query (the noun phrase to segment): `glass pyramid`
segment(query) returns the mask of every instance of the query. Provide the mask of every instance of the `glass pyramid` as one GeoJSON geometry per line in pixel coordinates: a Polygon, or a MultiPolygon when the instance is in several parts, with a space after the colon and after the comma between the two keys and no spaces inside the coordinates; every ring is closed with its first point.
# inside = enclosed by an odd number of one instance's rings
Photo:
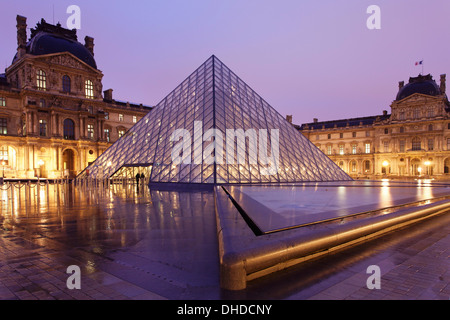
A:
{"type": "Polygon", "coordinates": [[[122,137],[110,147],[79,175],[97,178],[112,177],[126,168],[141,166],[146,168],[150,183],[162,182],[169,183],[197,183],[216,184],[237,183],[241,184],[254,183],[277,183],[290,182],[351,180],[351,178],[288,122],[273,108],[216,57],[213,55],[168,95],[122,137]]]}

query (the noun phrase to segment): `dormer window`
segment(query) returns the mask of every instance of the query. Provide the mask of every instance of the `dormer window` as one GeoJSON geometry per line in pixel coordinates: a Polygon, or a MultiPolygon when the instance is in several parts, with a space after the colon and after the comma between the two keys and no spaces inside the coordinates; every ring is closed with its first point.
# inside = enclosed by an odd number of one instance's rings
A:
{"type": "Polygon", "coordinates": [[[36,81],[37,88],[38,90],[42,90],[44,91],[47,89],[46,84],[46,73],[42,70],[41,69],[37,71],[37,79],[36,77],[37,83],[36,81]]]}
{"type": "Polygon", "coordinates": [[[93,84],[91,80],[86,80],[85,83],[85,94],[86,98],[90,99],[94,99],[94,91],[93,84]]]}

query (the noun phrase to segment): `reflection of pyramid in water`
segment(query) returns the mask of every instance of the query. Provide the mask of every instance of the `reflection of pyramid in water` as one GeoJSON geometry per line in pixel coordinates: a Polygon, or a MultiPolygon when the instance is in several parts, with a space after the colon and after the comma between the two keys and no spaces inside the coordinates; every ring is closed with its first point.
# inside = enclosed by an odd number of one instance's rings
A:
{"type": "MultiPolygon", "coordinates": [[[[149,168],[150,182],[201,183],[259,183],[352,180],[349,176],[299,132],[265,101],[239,78],[218,59],[213,55],[155,107],[123,136],[110,147],[79,176],[83,176],[89,171],[89,176],[99,178],[112,176],[123,167],[141,166],[149,168]],[[268,174],[267,169],[271,162],[262,161],[250,148],[249,137],[243,148],[236,140],[231,158],[228,151],[222,153],[211,147],[213,138],[201,135],[214,128],[219,129],[225,138],[226,129],[241,129],[247,133],[250,128],[259,133],[263,129],[267,130],[266,149],[268,156],[273,155],[273,129],[278,129],[279,154],[276,172],[268,174]],[[191,159],[174,165],[171,152],[179,141],[170,138],[176,129],[186,129],[191,135],[191,159]],[[209,155],[216,159],[213,163],[198,161],[209,155]]],[[[185,153],[179,152],[186,160],[185,153]]]]}

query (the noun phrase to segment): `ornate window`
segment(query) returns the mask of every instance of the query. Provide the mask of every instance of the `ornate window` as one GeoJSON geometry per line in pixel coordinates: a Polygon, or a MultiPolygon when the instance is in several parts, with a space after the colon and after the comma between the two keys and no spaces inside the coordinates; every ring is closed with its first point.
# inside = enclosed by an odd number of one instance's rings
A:
{"type": "Polygon", "coordinates": [[[85,83],[85,94],[86,98],[90,99],[94,99],[94,89],[93,84],[91,80],[86,80],[85,83]]]}
{"type": "Polygon", "coordinates": [[[350,170],[352,173],[356,173],[357,169],[357,165],[356,160],[355,162],[354,160],[350,162],[350,170]]]}
{"type": "Polygon", "coordinates": [[[371,144],[369,143],[365,143],[365,153],[367,154],[371,153],[371,144]]]}
{"type": "Polygon", "coordinates": [[[37,83],[36,81],[37,89],[39,90],[43,90],[44,92],[47,88],[46,83],[46,73],[42,70],[41,69],[37,71],[37,78],[36,76],[37,83]]]}
{"type": "Polygon", "coordinates": [[[110,130],[109,128],[105,128],[104,130],[105,138],[107,142],[110,142],[110,130]]]}
{"type": "Polygon", "coordinates": [[[73,120],[69,119],[65,119],[63,124],[64,130],[64,139],[69,140],[74,140],[75,138],[75,125],[73,120]]]}
{"type": "Polygon", "coordinates": [[[68,75],[64,75],[62,78],[62,91],[68,93],[72,92],[71,91],[71,80],[69,76],[68,75]]]}
{"type": "Polygon", "coordinates": [[[369,160],[365,160],[363,165],[364,167],[364,171],[365,173],[369,173],[371,169],[370,167],[371,165],[369,160]]]}
{"type": "Polygon", "coordinates": [[[420,139],[416,137],[417,138],[413,138],[412,143],[412,150],[418,151],[416,150],[421,150],[421,141],[420,139]]]}
{"type": "Polygon", "coordinates": [[[93,140],[94,138],[94,125],[92,124],[87,124],[87,128],[88,138],[89,139],[93,140]]]}
{"type": "Polygon", "coordinates": [[[0,150],[0,163],[4,166],[9,164],[8,147],[6,146],[2,146],[0,150]]]}
{"type": "Polygon", "coordinates": [[[405,152],[405,147],[406,143],[405,140],[400,140],[399,143],[399,152],[405,152]]]}
{"type": "Polygon", "coordinates": [[[47,136],[47,121],[44,119],[40,119],[39,122],[39,135],[43,137],[47,136]]]}
{"type": "Polygon", "coordinates": [[[7,119],[5,118],[0,118],[0,135],[6,135],[7,133],[7,119]]]}
{"type": "Polygon", "coordinates": [[[432,139],[428,139],[428,149],[429,151],[433,151],[434,149],[434,139],[430,138],[432,139]]]}
{"type": "Polygon", "coordinates": [[[6,99],[4,97],[0,97],[0,107],[5,107],[6,105],[6,99]]]}

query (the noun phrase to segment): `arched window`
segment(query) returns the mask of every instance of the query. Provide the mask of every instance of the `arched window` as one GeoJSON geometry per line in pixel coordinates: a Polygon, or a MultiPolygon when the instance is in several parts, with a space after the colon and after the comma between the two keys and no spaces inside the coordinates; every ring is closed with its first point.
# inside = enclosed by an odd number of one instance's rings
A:
{"type": "Polygon", "coordinates": [[[356,160],[355,162],[354,160],[350,162],[350,172],[352,173],[356,173],[357,171],[357,165],[356,160]]]}
{"type": "Polygon", "coordinates": [[[72,92],[71,91],[71,80],[69,76],[68,75],[64,75],[62,78],[62,91],[68,93],[72,92]]]}
{"type": "Polygon", "coordinates": [[[85,83],[85,94],[86,98],[93,99],[94,97],[94,91],[93,84],[91,80],[86,80],[85,83]]]}
{"type": "Polygon", "coordinates": [[[45,91],[46,89],[46,73],[42,70],[41,69],[37,71],[37,78],[36,76],[37,83],[36,81],[37,88],[38,90],[42,90],[45,91]]]}
{"type": "Polygon", "coordinates": [[[75,138],[75,128],[74,121],[70,119],[65,119],[63,124],[64,128],[64,139],[69,140],[74,140],[75,138]]]}
{"type": "Polygon", "coordinates": [[[369,160],[365,160],[363,163],[364,171],[366,173],[370,173],[371,171],[371,164],[369,160]]]}

